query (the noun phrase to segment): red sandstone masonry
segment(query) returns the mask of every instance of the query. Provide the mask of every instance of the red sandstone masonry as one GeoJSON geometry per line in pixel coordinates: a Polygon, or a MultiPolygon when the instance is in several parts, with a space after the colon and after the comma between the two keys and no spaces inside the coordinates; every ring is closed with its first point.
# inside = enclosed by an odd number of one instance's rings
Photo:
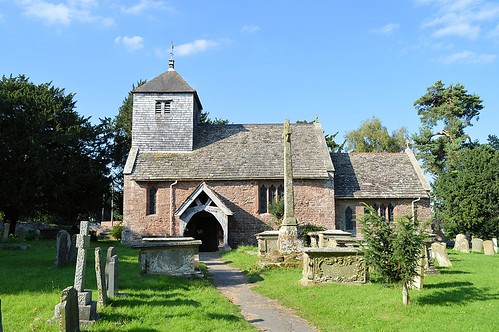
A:
{"type": "MultiPolygon", "coordinates": [[[[189,196],[201,182],[197,181],[184,181],[177,183],[174,187],[174,202],[172,211],[170,211],[170,185],[174,182],[170,181],[152,183],[136,182],[125,176],[124,216],[125,233],[123,242],[128,242],[139,239],[144,236],[154,236],[179,235],[179,218],[174,217],[172,234],[170,234],[170,217],[189,196]],[[153,184],[158,187],[157,196],[157,213],[153,215],[146,215],[147,188],[153,184]]],[[[271,214],[258,214],[258,192],[260,181],[205,181],[216,192],[224,203],[234,214],[229,220],[229,245],[234,246],[245,243],[256,244],[254,234],[271,228],[272,218],[271,214]]],[[[334,228],[334,199],[331,181],[315,180],[297,180],[294,187],[295,191],[295,213],[299,224],[309,224],[320,225],[329,229],[334,228]]]]}

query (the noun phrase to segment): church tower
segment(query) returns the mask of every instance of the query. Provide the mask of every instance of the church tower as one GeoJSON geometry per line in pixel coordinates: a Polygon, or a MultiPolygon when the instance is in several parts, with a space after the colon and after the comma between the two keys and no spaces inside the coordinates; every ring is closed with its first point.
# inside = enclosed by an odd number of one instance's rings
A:
{"type": "Polygon", "coordinates": [[[174,70],[174,59],[169,59],[169,70],[151,80],[133,91],[132,146],[142,151],[183,152],[193,151],[193,144],[194,126],[198,124],[202,107],[197,92],[174,70]]]}

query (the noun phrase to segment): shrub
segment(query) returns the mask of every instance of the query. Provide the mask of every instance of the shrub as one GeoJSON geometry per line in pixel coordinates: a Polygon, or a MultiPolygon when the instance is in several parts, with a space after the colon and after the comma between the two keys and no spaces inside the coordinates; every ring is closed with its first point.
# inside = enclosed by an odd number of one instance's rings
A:
{"type": "Polygon", "coordinates": [[[271,202],[269,205],[269,211],[276,219],[280,221],[284,215],[284,200],[281,196],[277,201],[271,202]]]}
{"type": "Polygon", "coordinates": [[[111,228],[110,234],[113,238],[117,240],[121,240],[122,233],[123,231],[123,227],[122,223],[119,223],[115,225],[111,228]]]}

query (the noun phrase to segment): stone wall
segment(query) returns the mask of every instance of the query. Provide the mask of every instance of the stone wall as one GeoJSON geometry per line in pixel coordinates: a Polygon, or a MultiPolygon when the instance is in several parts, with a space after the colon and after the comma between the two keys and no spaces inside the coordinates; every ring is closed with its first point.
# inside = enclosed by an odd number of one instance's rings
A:
{"type": "Polygon", "coordinates": [[[135,93],[133,97],[133,119],[132,138],[133,146],[142,150],[157,151],[192,151],[193,143],[193,128],[198,112],[194,94],[192,93],[162,93],[158,94],[144,93],[135,93]],[[170,113],[166,114],[155,114],[155,104],[157,100],[172,100],[170,113]]]}
{"type": "MultiPolygon", "coordinates": [[[[173,198],[172,211],[170,211],[170,186],[174,181],[155,182],[157,183],[136,182],[130,179],[130,175],[125,175],[124,218],[125,233],[123,237],[123,242],[130,242],[139,239],[143,236],[184,235],[179,233],[179,218],[174,216],[172,221],[171,216],[189,196],[201,182],[197,181],[180,181],[173,188],[173,198]],[[152,185],[157,185],[157,214],[147,215],[147,188],[152,185]]],[[[229,245],[234,246],[245,243],[256,245],[255,234],[272,228],[273,216],[268,213],[258,214],[258,192],[261,181],[251,181],[206,181],[207,185],[215,191],[224,203],[234,213],[229,219],[229,245]]],[[[311,224],[320,225],[329,229],[334,228],[334,200],[331,181],[317,180],[300,180],[295,182],[295,213],[299,224],[311,224]]]]}
{"type": "MultiPolygon", "coordinates": [[[[345,230],[345,211],[349,206],[354,212],[353,218],[356,220],[356,234],[352,235],[359,235],[360,226],[361,226],[359,221],[364,214],[364,207],[363,203],[373,206],[375,203],[378,207],[384,205],[386,208],[390,203],[394,208],[394,218],[396,219],[403,216],[412,215],[412,202],[415,199],[338,199],[337,197],[335,206],[336,214],[335,212],[336,228],[339,229],[345,230]]],[[[418,219],[422,221],[427,221],[431,219],[431,211],[429,198],[423,198],[415,204],[418,219]]]]}

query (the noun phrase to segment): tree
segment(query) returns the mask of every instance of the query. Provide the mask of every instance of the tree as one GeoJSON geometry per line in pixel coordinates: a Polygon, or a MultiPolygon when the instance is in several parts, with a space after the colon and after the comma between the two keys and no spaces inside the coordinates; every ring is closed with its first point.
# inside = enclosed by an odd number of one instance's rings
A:
{"type": "Polygon", "coordinates": [[[460,84],[445,86],[441,81],[437,81],[433,86],[428,87],[425,95],[415,101],[414,105],[420,117],[421,123],[419,133],[413,135],[414,146],[417,150],[416,155],[422,162],[423,168],[431,174],[436,175],[445,169],[449,163],[457,162],[457,153],[462,147],[472,143],[470,137],[465,133],[465,129],[472,125],[472,120],[479,117],[480,111],[483,108],[481,99],[476,95],[469,94],[465,88],[460,84]]]}
{"type": "MultiPolygon", "coordinates": [[[[334,133],[336,134],[325,134],[325,138],[326,144],[330,153],[339,153],[343,151],[346,141],[345,139],[341,144],[338,144],[335,140],[336,136],[340,133],[338,132],[334,133]]],[[[295,122],[298,124],[302,124],[313,123],[319,120],[317,119],[311,121],[310,122],[306,120],[299,120],[295,122]]]]}
{"type": "Polygon", "coordinates": [[[468,234],[483,238],[499,237],[499,151],[486,144],[474,147],[464,148],[456,152],[456,163],[442,170],[432,186],[436,197],[435,209],[438,219],[443,221],[443,225],[448,236],[454,236],[459,233],[468,234]]]}
{"type": "Polygon", "coordinates": [[[382,276],[383,280],[388,283],[400,283],[402,287],[403,304],[409,304],[409,296],[408,289],[414,279],[418,274],[417,267],[421,258],[421,254],[424,244],[424,240],[427,235],[424,231],[425,226],[410,216],[406,216],[398,219],[395,223],[389,223],[382,217],[377,215],[375,210],[371,207],[367,205],[365,207],[368,211],[361,220],[362,225],[361,232],[364,238],[365,243],[362,247],[365,257],[367,265],[371,267],[382,276]]]}
{"type": "Polygon", "coordinates": [[[0,82],[0,181],[0,209],[4,214],[6,220],[14,224],[21,218],[39,218],[48,217],[51,221],[59,223],[71,223],[83,216],[87,217],[99,212],[102,203],[102,195],[107,190],[109,183],[107,166],[109,162],[107,144],[109,137],[105,121],[95,126],[75,111],[74,94],[64,94],[64,89],[55,88],[51,83],[33,84],[23,74],[16,77],[3,77],[0,82]]]}
{"type": "Polygon", "coordinates": [[[395,131],[390,135],[386,127],[382,125],[381,121],[378,118],[374,117],[365,121],[364,121],[358,129],[347,132],[345,136],[347,144],[347,148],[349,151],[360,152],[398,152],[403,151],[406,146],[406,142],[407,130],[403,127],[395,131]]]}
{"type": "Polygon", "coordinates": [[[209,116],[209,112],[201,112],[200,119],[200,123],[203,124],[228,124],[230,120],[218,118],[212,119],[209,116]]]}

